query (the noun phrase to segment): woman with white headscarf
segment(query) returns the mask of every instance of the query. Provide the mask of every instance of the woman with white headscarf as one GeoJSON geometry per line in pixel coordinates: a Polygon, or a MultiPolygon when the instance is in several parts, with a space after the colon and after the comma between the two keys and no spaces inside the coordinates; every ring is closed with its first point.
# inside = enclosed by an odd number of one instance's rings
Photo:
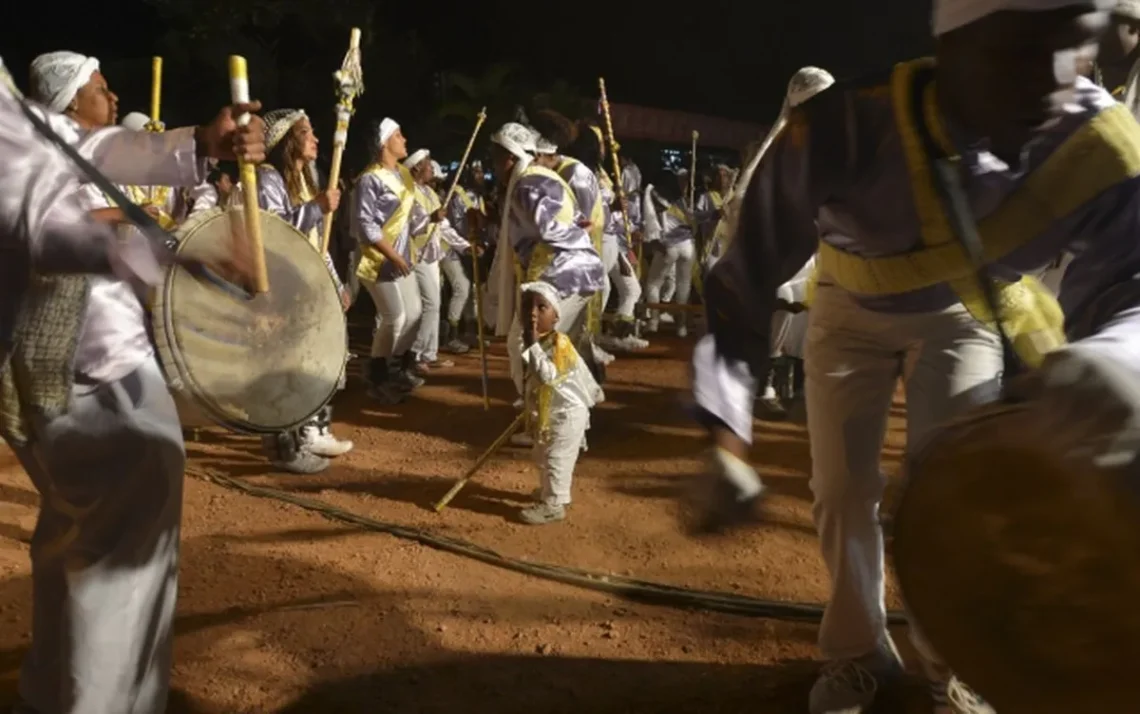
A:
{"type": "Polygon", "coordinates": [[[507,335],[512,377],[519,394],[523,394],[522,330],[517,313],[517,269],[525,282],[545,281],[558,291],[561,329],[579,346],[579,354],[590,355],[592,350],[586,330],[587,305],[590,297],[603,289],[605,279],[602,261],[582,224],[585,220],[574,199],[572,189],[560,175],[534,163],[535,135],[522,124],[507,123],[492,136],[491,157],[496,176],[507,182],[500,219],[500,234],[491,280],[497,296],[496,334],[507,335]]]}
{"type": "MultiPolygon", "coordinates": [[[[340,192],[335,186],[319,192],[315,168],[318,140],[304,110],[278,109],[265,114],[267,161],[258,167],[258,200],[261,208],[277,215],[292,225],[307,238],[315,250],[320,248],[320,232],[324,217],[336,211],[340,200],[340,192]]],[[[263,437],[263,444],[274,466],[291,473],[308,474],[319,473],[329,466],[328,458],[342,455],[354,448],[351,441],[338,439],[331,432],[332,406],[326,406],[308,423],[294,430],[263,437]]],[[[347,289],[341,284],[330,255],[325,251],[325,264],[335,281],[345,310],[351,304],[347,289]]]]}
{"type": "Polygon", "coordinates": [[[430,158],[430,152],[426,149],[420,149],[405,159],[404,165],[412,174],[416,182],[417,198],[424,210],[437,222],[429,223],[422,233],[412,236],[413,245],[418,254],[418,259],[414,269],[421,296],[422,314],[419,330],[412,350],[417,356],[417,370],[427,371],[434,367],[451,367],[455,364],[448,360],[439,360],[440,319],[441,309],[441,261],[449,250],[466,250],[469,246],[468,241],[456,232],[442,212],[442,202],[432,185],[438,164],[430,158]]]}
{"type": "Polygon", "coordinates": [[[422,316],[422,302],[414,268],[417,254],[411,238],[427,230],[431,217],[418,200],[415,179],[400,161],[407,157],[406,140],[398,124],[386,117],[375,129],[373,162],[358,178],[354,189],[350,214],[350,229],[360,246],[360,256],[356,274],[374,301],[377,313],[368,372],[371,397],[391,406],[403,401],[408,393],[424,383],[415,372],[416,357],[413,349],[422,316]]]}

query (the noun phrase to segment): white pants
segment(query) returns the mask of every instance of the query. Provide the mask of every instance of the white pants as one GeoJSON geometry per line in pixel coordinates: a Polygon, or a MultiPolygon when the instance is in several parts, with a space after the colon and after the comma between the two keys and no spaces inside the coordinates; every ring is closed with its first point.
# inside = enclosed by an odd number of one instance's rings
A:
{"type": "MultiPolygon", "coordinates": [[[[687,305],[690,297],[694,256],[694,243],[690,239],[668,247],[662,252],[656,252],[652,261],[647,282],[647,302],[652,303],[667,301],[668,296],[664,296],[661,290],[668,274],[674,276],[676,287],[675,297],[676,304],[687,305]]],[[[687,320],[687,313],[682,312],[678,317],[678,324],[684,324],[687,320]]],[[[657,315],[651,313],[652,318],[657,315]]]]}
{"type": "Polygon", "coordinates": [[[371,351],[371,358],[389,358],[402,355],[411,350],[417,336],[422,314],[422,305],[415,272],[392,281],[360,281],[374,301],[377,312],[371,351]]]}
{"type": "Polygon", "coordinates": [[[421,301],[421,317],[416,336],[412,349],[418,356],[421,361],[432,362],[438,360],[438,350],[441,301],[441,287],[440,266],[438,261],[417,263],[413,269],[421,301]]]}
{"type": "Polygon", "coordinates": [[[464,311],[472,292],[472,284],[464,272],[461,260],[458,256],[450,254],[441,261],[441,269],[451,289],[451,293],[447,310],[447,319],[452,325],[457,324],[463,315],[464,311]]]}
{"type": "Polygon", "coordinates": [[[641,287],[635,272],[631,271],[631,275],[623,275],[621,268],[623,261],[619,258],[620,248],[616,240],[608,240],[603,241],[603,260],[607,276],[603,294],[603,306],[608,304],[611,288],[616,287],[619,299],[616,314],[623,319],[632,319],[634,315],[634,309],[641,296],[641,287]]]}
{"type": "MultiPolygon", "coordinates": [[[[587,308],[589,301],[589,296],[572,295],[559,301],[559,320],[557,324],[557,330],[568,336],[577,349],[582,343],[588,315],[587,308]]],[[[525,349],[522,325],[517,307],[507,337],[507,344],[510,374],[520,397],[524,392],[524,370],[522,354],[525,349]]],[[[579,349],[580,354],[587,359],[588,354],[579,349]]]]}
{"type": "Polygon", "coordinates": [[[546,441],[536,441],[533,450],[533,456],[538,466],[542,501],[547,504],[565,506],[571,503],[571,490],[575,465],[579,455],[585,445],[585,434],[589,426],[590,411],[584,407],[563,414],[556,420],[552,419],[549,436],[546,441]]]}
{"type": "MultiPolygon", "coordinates": [[[[919,450],[941,422],[977,404],[997,399],[1003,360],[998,335],[974,319],[961,304],[936,313],[888,314],[862,309],[843,288],[820,283],[811,309],[805,347],[805,383],[812,468],[813,516],[833,588],[818,635],[822,654],[831,659],[856,657],[870,653],[890,640],[885,626],[883,537],[879,521],[879,505],[886,485],[879,458],[898,378],[905,378],[907,410],[907,451],[919,450]]],[[[913,628],[910,635],[920,653],[932,662],[938,659],[913,628]]]]}
{"type": "Polygon", "coordinates": [[[164,714],[171,671],[185,457],[177,409],[154,357],[116,382],[87,386],[75,384],[66,413],[37,428],[32,443],[13,449],[41,496],[41,508],[29,550],[32,562],[32,642],[22,669],[19,688],[23,705],[36,714],[164,714]]]}

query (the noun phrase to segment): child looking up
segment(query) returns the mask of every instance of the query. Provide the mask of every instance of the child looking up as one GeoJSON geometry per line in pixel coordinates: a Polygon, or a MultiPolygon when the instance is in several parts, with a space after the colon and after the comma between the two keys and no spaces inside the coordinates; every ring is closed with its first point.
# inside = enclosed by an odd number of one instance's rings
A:
{"type": "Polygon", "coordinates": [[[573,471],[580,451],[586,449],[585,433],[589,426],[590,409],[604,398],[604,394],[568,337],[557,331],[559,297],[556,289],[548,283],[537,281],[521,285],[524,344],[526,348],[523,353],[525,405],[528,431],[534,442],[533,452],[540,474],[540,489],[535,491],[536,504],[523,510],[519,516],[526,524],[538,525],[563,520],[570,502],[573,471]]]}

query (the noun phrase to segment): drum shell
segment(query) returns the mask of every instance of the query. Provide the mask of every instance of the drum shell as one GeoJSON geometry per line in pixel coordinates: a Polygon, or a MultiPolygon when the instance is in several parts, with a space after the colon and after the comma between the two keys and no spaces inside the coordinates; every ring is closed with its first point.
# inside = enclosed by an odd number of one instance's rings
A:
{"type": "MultiPolygon", "coordinates": [[[[270,291],[244,301],[195,278],[179,267],[172,268],[154,294],[151,312],[156,347],[185,427],[196,427],[211,422],[242,433],[271,433],[291,429],[307,421],[329,402],[337,390],[347,357],[347,330],[336,284],[324,261],[305,236],[277,216],[261,210],[260,215],[270,291]]],[[[241,210],[216,208],[186,222],[178,232],[178,254],[206,260],[231,253],[230,237],[241,227],[241,210]]]]}
{"type": "Polygon", "coordinates": [[[1140,618],[1133,614],[1140,591],[1140,472],[1135,465],[1104,466],[1094,460],[1097,428],[1080,429],[1072,411],[1038,397],[1022,403],[988,405],[950,423],[908,462],[908,475],[893,512],[893,559],[900,588],[912,620],[944,662],[1002,713],[1033,712],[1037,714],[1131,710],[1136,699],[1130,671],[1140,652],[1140,618]]]}

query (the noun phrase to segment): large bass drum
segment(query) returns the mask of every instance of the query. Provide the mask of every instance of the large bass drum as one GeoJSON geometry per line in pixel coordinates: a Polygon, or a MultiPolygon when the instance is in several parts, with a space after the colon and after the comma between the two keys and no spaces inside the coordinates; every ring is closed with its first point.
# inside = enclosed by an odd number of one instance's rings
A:
{"type": "MultiPolygon", "coordinates": [[[[213,422],[235,431],[247,433],[273,433],[296,427],[311,418],[334,397],[346,360],[346,326],[336,285],[324,262],[303,234],[275,215],[262,211],[260,215],[270,291],[243,300],[197,279],[179,267],[172,268],[154,296],[151,309],[155,342],[184,427],[197,427],[213,422]]],[[[206,260],[229,253],[233,221],[240,221],[241,213],[216,208],[186,222],[177,233],[179,255],[206,260]]]]}
{"type": "Polygon", "coordinates": [[[1107,434],[1118,433],[1124,411],[1083,404],[1081,399],[1047,399],[1039,395],[1019,404],[991,404],[950,423],[912,459],[893,517],[893,558],[901,593],[914,623],[948,665],[1002,714],[1066,714],[1136,710],[1135,664],[1140,660],[1140,499],[1136,461],[1106,459],[1107,434]]]}

